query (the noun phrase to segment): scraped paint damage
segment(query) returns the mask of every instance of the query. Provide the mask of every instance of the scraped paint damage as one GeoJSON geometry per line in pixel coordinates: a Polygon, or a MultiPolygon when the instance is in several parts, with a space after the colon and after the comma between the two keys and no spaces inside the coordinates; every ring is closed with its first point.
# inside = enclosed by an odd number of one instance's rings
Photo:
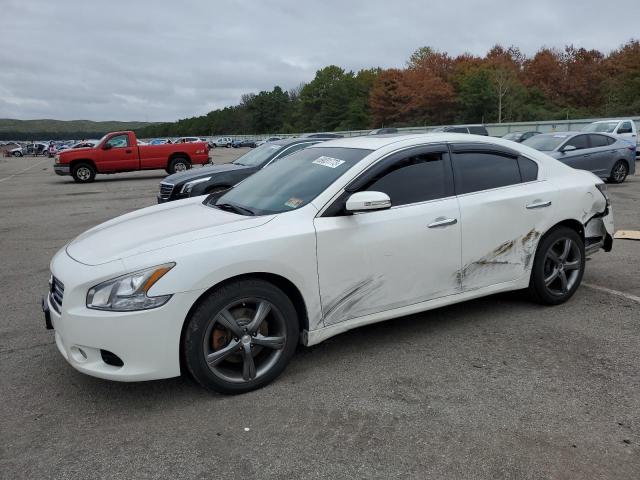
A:
{"type": "Polygon", "coordinates": [[[324,308],[324,314],[325,324],[330,324],[345,320],[354,316],[352,312],[368,298],[380,290],[383,285],[383,276],[370,277],[350,287],[346,292],[327,304],[326,308],[324,308]]]}
{"type": "Polygon", "coordinates": [[[535,253],[535,248],[538,240],[541,234],[537,230],[532,229],[523,236],[504,242],[486,255],[473,262],[466,264],[462,269],[461,273],[457,277],[461,284],[472,282],[474,278],[491,276],[492,272],[510,265],[522,265],[525,269],[528,268],[535,253]]]}

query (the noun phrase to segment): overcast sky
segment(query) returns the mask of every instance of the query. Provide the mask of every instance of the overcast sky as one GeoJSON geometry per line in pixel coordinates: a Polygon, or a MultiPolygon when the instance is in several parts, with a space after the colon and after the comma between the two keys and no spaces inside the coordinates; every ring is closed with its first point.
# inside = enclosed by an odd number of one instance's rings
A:
{"type": "Polygon", "coordinates": [[[287,0],[183,0],[179,2],[131,0],[0,0],[0,118],[32,119],[37,118],[115,120],[170,121],[238,103],[242,93],[270,90],[276,84],[287,90],[313,78],[316,69],[333,63],[347,69],[403,66],[412,51],[425,44],[454,55],[465,52],[482,55],[494,44],[519,46],[524,53],[533,54],[540,46],[561,47],[570,43],[607,52],[639,34],[640,0],[619,0],[615,2],[544,0],[524,2],[496,0],[465,0],[430,2],[422,0],[331,0],[315,1],[287,0]]]}

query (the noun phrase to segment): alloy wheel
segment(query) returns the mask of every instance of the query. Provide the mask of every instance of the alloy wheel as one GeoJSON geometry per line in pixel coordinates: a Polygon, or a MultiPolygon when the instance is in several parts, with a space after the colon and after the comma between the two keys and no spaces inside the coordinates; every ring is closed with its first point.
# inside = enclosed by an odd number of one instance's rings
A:
{"type": "Polygon", "coordinates": [[[627,170],[625,166],[622,162],[618,162],[614,168],[613,173],[613,177],[615,181],[619,183],[622,182],[625,178],[627,174],[627,170]]]}
{"type": "Polygon", "coordinates": [[[82,166],[77,169],[76,174],[79,179],[83,181],[89,180],[91,176],[91,172],[90,172],[89,168],[82,166]]]}
{"type": "Polygon", "coordinates": [[[548,292],[556,296],[563,296],[570,292],[574,287],[580,275],[580,271],[582,267],[582,255],[579,245],[571,239],[562,237],[550,246],[545,256],[544,265],[544,283],[548,292]]]}
{"type": "Polygon", "coordinates": [[[286,322],[281,312],[268,300],[256,298],[246,298],[235,301],[216,313],[208,325],[203,342],[204,359],[210,371],[222,380],[235,383],[250,382],[266,374],[277,362],[282,355],[287,338],[286,322]]]}
{"type": "Polygon", "coordinates": [[[183,172],[187,170],[186,164],[184,163],[176,163],[174,167],[174,171],[177,172],[183,172]]]}

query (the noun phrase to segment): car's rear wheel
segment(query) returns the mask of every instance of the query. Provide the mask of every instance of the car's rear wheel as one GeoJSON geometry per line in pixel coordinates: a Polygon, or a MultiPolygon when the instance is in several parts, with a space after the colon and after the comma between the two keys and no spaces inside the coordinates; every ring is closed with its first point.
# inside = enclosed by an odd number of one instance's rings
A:
{"type": "Polygon", "coordinates": [[[608,177],[609,182],[618,184],[623,183],[627,176],[629,172],[628,166],[626,162],[622,160],[618,160],[612,168],[609,178],[608,177]]]}
{"type": "Polygon", "coordinates": [[[89,183],[94,181],[96,173],[95,168],[91,165],[87,163],[78,163],[72,167],[71,173],[74,180],[79,183],[89,183]]]}
{"type": "Polygon", "coordinates": [[[16,157],[21,157],[23,156],[22,152],[16,151],[17,152],[13,152],[13,156],[16,157]]]}
{"type": "Polygon", "coordinates": [[[299,331],[297,313],[290,299],[279,288],[268,282],[256,279],[233,282],[214,291],[197,307],[188,322],[183,339],[184,359],[189,371],[200,384],[211,391],[233,394],[243,393],[262,387],[276,378],[285,368],[295,351],[299,331]]]}
{"type": "Polygon", "coordinates": [[[575,293],[583,277],[585,266],[585,258],[584,243],[580,235],[575,231],[566,227],[558,227],[543,237],[539,244],[532,269],[529,290],[533,298],[538,302],[549,305],[555,305],[565,302],[575,293]]]}
{"type": "Polygon", "coordinates": [[[184,172],[190,168],[190,163],[186,158],[182,157],[176,157],[169,162],[168,170],[169,174],[173,174],[179,172],[184,172]]]}

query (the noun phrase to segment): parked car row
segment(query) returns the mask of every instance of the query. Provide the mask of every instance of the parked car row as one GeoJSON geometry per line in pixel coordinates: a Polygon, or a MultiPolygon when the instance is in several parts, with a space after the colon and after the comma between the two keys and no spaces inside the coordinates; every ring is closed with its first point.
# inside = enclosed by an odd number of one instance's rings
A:
{"type": "MultiPolygon", "coordinates": [[[[537,303],[558,305],[570,299],[581,283],[588,255],[612,248],[613,220],[605,185],[594,174],[569,167],[546,154],[563,149],[559,156],[575,152],[575,136],[535,136],[521,143],[484,136],[437,133],[399,136],[373,135],[344,139],[304,138],[269,142],[243,155],[233,163],[170,175],[161,184],[160,202],[207,193],[216,193],[142,209],[111,220],[78,236],[52,257],[50,289],[43,303],[46,327],[55,329],[55,342],[63,357],[80,372],[108,380],[135,381],[168,378],[188,372],[206,389],[225,393],[242,393],[264,386],[282,374],[300,342],[309,347],[351,329],[504,291],[525,289],[537,303]],[[532,141],[547,149],[544,153],[525,144],[532,141]]],[[[76,154],[91,155],[97,165],[115,164],[128,150],[137,169],[152,158],[165,165],[182,145],[137,146],[132,132],[116,132],[105,137],[96,147],[76,154]]],[[[629,145],[607,134],[595,141],[586,133],[586,146],[606,140],[608,149],[623,153],[629,145]]],[[[66,165],[73,165],[71,153],[62,152],[66,165]]]]}

